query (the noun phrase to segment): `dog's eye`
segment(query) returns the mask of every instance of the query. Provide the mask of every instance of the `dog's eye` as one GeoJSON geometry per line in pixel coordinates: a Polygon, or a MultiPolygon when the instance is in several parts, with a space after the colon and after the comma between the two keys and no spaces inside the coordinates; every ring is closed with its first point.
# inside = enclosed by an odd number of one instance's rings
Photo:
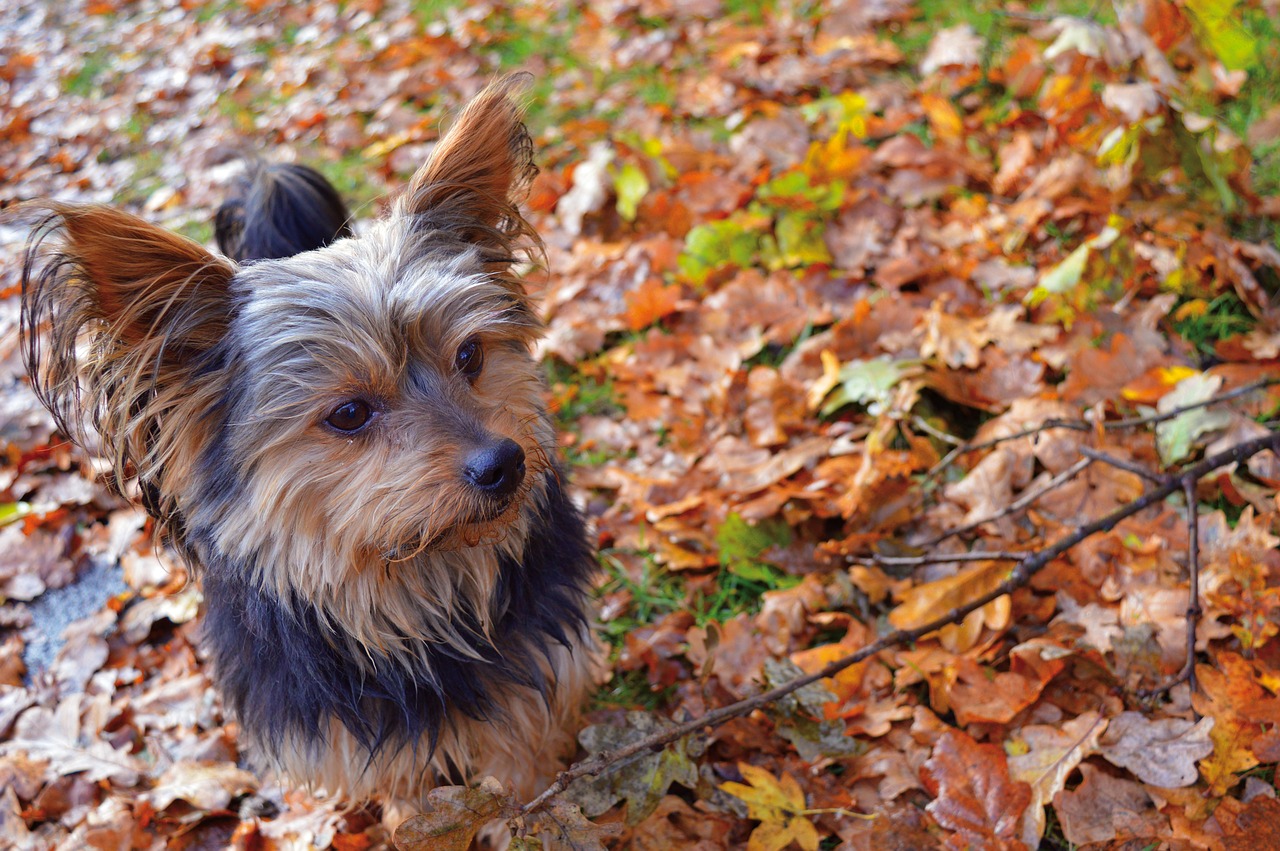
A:
{"type": "Polygon", "coordinates": [[[369,403],[361,399],[354,399],[343,403],[332,410],[324,422],[334,429],[343,433],[352,434],[359,432],[373,419],[374,412],[369,403]]]}
{"type": "Polygon", "coordinates": [[[483,349],[479,341],[475,339],[469,339],[459,347],[455,356],[455,368],[472,381],[479,374],[483,366],[483,349]]]}

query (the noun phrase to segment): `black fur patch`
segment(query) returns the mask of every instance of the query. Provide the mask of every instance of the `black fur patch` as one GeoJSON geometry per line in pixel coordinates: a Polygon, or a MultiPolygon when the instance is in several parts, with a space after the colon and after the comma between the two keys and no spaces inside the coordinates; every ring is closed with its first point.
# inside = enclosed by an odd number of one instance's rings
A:
{"type": "Polygon", "coordinates": [[[370,761],[381,749],[414,746],[425,734],[433,749],[452,712],[476,719],[501,720],[499,695],[517,686],[548,692],[539,670],[538,659],[585,627],[588,585],[594,562],[582,519],[551,472],[548,476],[547,496],[532,526],[522,561],[503,560],[493,606],[496,625],[493,645],[482,641],[475,612],[459,610],[460,632],[477,636],[474,648],[482,660],[465,657],[441,643],[424,643],[423,652],[430,665],[412,670],[389,660],[370,671],[367,659],[361,665],[353,650],[312,605],[297,600],[291,608],[248,583],[249,567],[211,557],[206,543],[204,643],[212,655],[215,680],[242,725],[269,747],[291,734],[321,745],[331,718],[338,718],[368,751],[370,761]]]}
{"type": "Polygon", "coordinates": [[[323,247],[339,238],[351,235],[350,216],[338,192],[320,172],[300,164],[266,165],[256,161],[250,163],[246,174],[234,187],[215,215],[215,236],[221,252],[241,263],[264,259],[282,258],[323,247]]]}

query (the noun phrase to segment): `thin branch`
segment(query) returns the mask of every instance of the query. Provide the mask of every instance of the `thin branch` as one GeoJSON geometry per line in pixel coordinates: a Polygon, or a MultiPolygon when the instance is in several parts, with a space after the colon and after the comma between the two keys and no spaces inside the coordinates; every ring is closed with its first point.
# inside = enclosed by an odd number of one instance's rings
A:
{"type": "MultiPolygon", "coordinates": [[[[950,466],[959,455],[990,448],[1002,444],[1056,429],[1065,429],[1085,432],[1093,430],[1098,425],[1084,420],[1071,420],[1052,418],[1014,433],[976,443],[965,444],[952,450],[926,474],[925,479],[929,481],[950,466]]],[[[1156,423],[1175,418],[1181,414],[1240,397],[1261,389],[1280,383],[1280,378],[1270,377],[1257,380],[1201,401],[1177,407],[1166,412],[1139,417],[1100,423],[1103,430],[1116,430],[1133,428],[1156,423]]]]}
{"type": "Polygon", "coordinates": [[[1198,585],[1199,579],[1198,500],[1196,494],[1196,480],[1182,479],[1187,508],[1188,542],[1189,597],[1186,613],[1187,644],[1186,659],[1183,668],[1172,679],[1157,687],[1138,691],[1139,697],[1148,698],[1165,693],[1182,682],[1188,682],[1192,693],[1196,690],[1195,658],[1196,632],[1201,611],[1199,600],[1198,585]]]}
{"type": "Polygon", "coordinates": [[[910,557],[895,557],[876,555],[862,557],[848,556],[846,562],[868,566],[902,567],[907,566],[911,567],[952,562],[1003,561],[1021,561],[1029,556],[1024,552],[1002,551],[976,551],[970,552],[946,554],[942,553],[910,557]]]}
{"type": "Polygon", "coordinates": [[[1033,491],[1029,491],[1009,505],[993,514],[948,530],[922,545],[926,549],[934,546],[947,539],[967,532],[989,523],[1019,512],[1047,493],[1067,483],[1093,462],[1092,458],[1084,457],[1033,491]]]}
{"type": "Polygon", "coordinates": [[[953,446],[963,446],[965,442],[964,440],[941,430],[931,425],[922,417],[917,415],[912,417],[912,422],[916,427],[937,439],[953,446]]]}
{"type": "Polygon", "coordinates": [[[1165,412],[1141,417],[1123,419],[1104,423],[1102,428],[1110,430],[1133,428],[1156,423],[1172,419],[1184,413],[1243,396],[1260,389],[1280,383],[1280,378],[1270,377],[1252,382],[1214,396],[1201,402],[1191,403],[1171,409],[1165,412]]]}
{"type": "Polygon", "coordinates": [[[894,630],[859,650],[816,671],[760,694],[708,712],[697,718],[671,727],[608,753],[602,753],[577,763],[558,775],[556,781],[518,811],[518,815],[525,815],[540,808],[577,778],[596,775],[616,767],[620,762],[643,752],[654,752],[685,736],[715,727],[733,718],[742,716],[773,702],[809,684],[829,677],[886,649],[914,641],[949,624],[959,622],[970,613],[1025,586],[1037,572],[1081,542],[1101,532],[1109,531],[1124,520],[1163,500],[1180,489],[1193,485],[1210,472],[1226,465],[1241,462],[1266,449],[1280,452],[1280,432],[1241,443],[1188,467],[1164,483],[1146,492],[1135,501],[1066,535],[1053,544],[1018,563],[1011,571],[1009,577],[992,590],[919,627],[894,630]]]}
{"type": "Polygon", "coordinates": [[[1163,484],[1168,480],[1168,476],[1160,474],[1126,459],[1122,459],[1104,452],[1083,445],[1079,451],[1087,457],[1110,466],[1132,473],[1154,484],[1163,484]]]}

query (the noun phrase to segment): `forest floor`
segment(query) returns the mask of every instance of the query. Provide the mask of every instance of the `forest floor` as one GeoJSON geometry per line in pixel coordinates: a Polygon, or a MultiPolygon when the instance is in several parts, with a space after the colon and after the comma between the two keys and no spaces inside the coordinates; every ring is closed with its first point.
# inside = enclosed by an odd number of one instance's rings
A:
{"type": "MultiPolygon", "coordinates": [[[[976,3],[898,0],[550,2],[356,0],[275,4],[257,0],[8,0],[0,27],[0,199],[112,203],[208,244],[212,214],[246,153],[320,167],[365,222],[383,211],[466,99],[502,72],[531,71],[528,119],[541,169],[525,205],[546,246],[546,266],[527,275],[550,324],[540,351],[573,485],[600,547],[599,630],[611,671],[586,710],[582,757],[759,693],[997,590],[1016,564],[1138,500],[1202,458],[1274,434],[1279,410],[1280,236],[1280,7],[1275,0],[976,3]]],[[[587,848],[1216,849],[1280,849],[1276,764],[1280,759],[1280,459],[1269,450],[1220,468],[1050,558],[1024,586],[915,641],[893,643],[835,675],[565,793],[552,819],[525,818],[533,836],[587,848]],[[1194,679],[1162,689],[1187,662],[1189,571],[1199,567],[1194,679]]],[[[27,217],[0,215],[0,664],[0,846],[23,848],[372,848],[390,843],[376,804],[320,800],[249,771],[198,650],[200,591],[173,557],[155,550],[145,515],[101,486],[102,462],[68,445],[29,391],[15,329],[27,217]]]]}

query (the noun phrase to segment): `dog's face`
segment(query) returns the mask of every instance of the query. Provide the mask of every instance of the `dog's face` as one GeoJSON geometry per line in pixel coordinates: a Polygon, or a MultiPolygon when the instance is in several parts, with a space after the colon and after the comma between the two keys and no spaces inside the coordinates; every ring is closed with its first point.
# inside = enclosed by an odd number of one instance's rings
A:
{"type": "Polygon", "coordinates": [[[90,420],[112,452],[119,481],[137,476],[154,514],[181,545],[215,552],[252,567],[259,580],[283,593],[314,597],[355,580],[361,571],[389,572],[424,555],[522,543],[524,507],[536,499],[550,470],[554,438],[542,404],[541,383],[529,350],[542,329],[520,284],[508,276],[514,257],[536,240],[511,199],[532,174],[531,149],[507,80],[484,91],[464,112],[388,215],[366,235],[293,257],[237,267],[190,242],[122,213],[101,208],[55,207],[43,234],[63,237],[53,251],[36,246],[28,256],[23,316],[29,366],[38,392],[66,430],[90,420]]]}
{"type": "Polygon", "coordinates": [[[407,561],[420,553],[502,542],[529,496],[546,480],[553,437],[542,404],[541,380],[529,350],[541,328],[521,295],[487,269],[476,249],[458,245],[450,236],[416,229],[412,217],[393,216],[365,236],[284,260],[259,262],[240,271],[230,284],[242,304],[226,340],[230,369],[225,444],[205,453],[200,463],[213,469],[231,466],[241,484],[216,523],[219,549],[233,554],[272,553],[277,560],[333,569],[407,561]]]}

